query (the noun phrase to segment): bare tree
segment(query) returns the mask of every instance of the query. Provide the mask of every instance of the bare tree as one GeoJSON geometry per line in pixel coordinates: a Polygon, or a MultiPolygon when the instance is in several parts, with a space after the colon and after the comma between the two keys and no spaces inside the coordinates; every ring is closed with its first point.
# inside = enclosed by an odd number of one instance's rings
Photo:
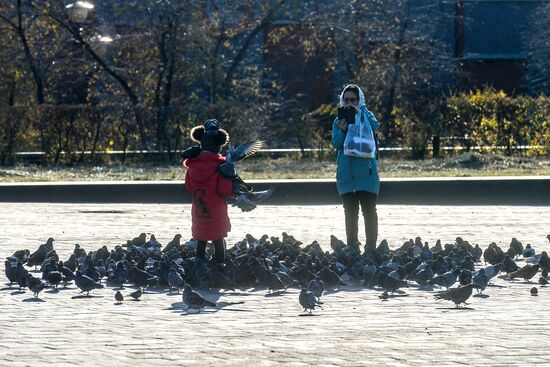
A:
{"type": "Polygon", "coordinates": [[[550,74],[548,71],[550,68],[550,2],[545,2],[540,4],[529,20],[534,28],[524,35],[528,48],[528,74],[529,90],[534,94],[541,94],[550,95],[550,74]]]}

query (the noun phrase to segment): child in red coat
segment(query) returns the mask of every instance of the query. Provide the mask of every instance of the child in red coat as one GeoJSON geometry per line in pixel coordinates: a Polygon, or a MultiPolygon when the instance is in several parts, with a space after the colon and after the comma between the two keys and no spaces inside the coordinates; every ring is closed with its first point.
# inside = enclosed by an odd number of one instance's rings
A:
{"type": "Polygon", "coordinates": [[[200,144],[200,153],[197,147],[189,149],[196,149],[183,163],[187,170],[185,178],[185,188],[193,195],[192,208],[192,235],[198,241],[197,250],[197,258],[205,259],[207,241],[211,240],[215,248],[215,260],[217,264],[223,264],[225,257],[224,240],[231,228],[228,212],[227,198],[233,195],[233,180],[223,177],[218,170],[219,165],[225,162],[225,157],[220,155],[221,149],[229,140],[228,132],[219,128],[218,120],[207,120],[204,125],[193,128],[191,132],[191,138],[200,144]]]}

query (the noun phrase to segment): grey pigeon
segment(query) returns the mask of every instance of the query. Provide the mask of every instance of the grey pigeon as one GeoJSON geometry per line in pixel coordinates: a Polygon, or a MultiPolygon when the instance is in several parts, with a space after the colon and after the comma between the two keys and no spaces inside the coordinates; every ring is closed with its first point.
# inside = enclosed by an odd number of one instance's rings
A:
{"type": "Polygon", "coordinates": [[[237,183],[241,185],[248,186],[240,178],[236,172],[235,167],[235,163],[253,154],[259,150],[263,145],[263,141],[253,141],[251,142],[244,143],[235,148],[231,143],[227,152],[225,162],[219,166],[219,171],[222,176],[229,178],[233,178],[237,179],[237,183]]]}
{"type": "Polygon", "coordinates": [[[258,140],[255,141],[247,142],[240,145],[236,148],[231,144],[226,155],[226,160],[224,164],[227,168],[231,168],[227,166],[233,165],[237,162],[243,159],[252,155],[262,148],[265,142],[258,140]]]}
{"type": "Polygon", "coordinates": [[[323,281],[317,276],[309,282],[308,289],[311,292],[319,299],[323,294],[325,289],[325,285],[323,281]]]}
{"type": "Polygon", "coordinates": [[[304,310],[304,312],[309,310],[310,315],[314,309],[324,303],[318,300],[314,293],[304,288],[302,288],[299,295],[299,301],[304,310]]]}
{"type": "Polygon", "coordinates": [[[428,281],[428,284],[435,284],[448,288],[452,286],[457,280],[457,278],[460,272],[460,268],[456,268],[443,274],[439,276],[437,276],[428,281]]]}
{"type": "Polygon", "coordinates": [[[142,295],[142,293],[141,289],[139,289],[135,291],[130,293],[129,295],[136,301],[140,301],[139,300],[142,295]]]}
{"type": "Polygon", "coordinates": [[[34,293],[34,297],[38,299],[38,294],[45,288],[45,284],[41,281],[41,279],[33,277],[32,274],[28,273],[26,275],[26,283],[28,288],[34,293]]]}
{"type": "Polygon", "coordinates": [[[528,258],[529,257],[535,256],[535,251],[531,246],[530,244],[527,244],[524,249],[522,254],[524,258],[528,258]]]}
{"type": "Polygon", "coordinates": [[[171,292],[173,288],[176,288],[178,294],[180,290],[180,289],[184,288],[185,284],[186,284],[182,277],[176,270],[172,268],[169,272],[167,276],[167,279],[169,287],[169,292],[171,292]]]}
{"type": "Polygon", "coordinates": [[[141,233],[138,237],[134,237],[130,242],[133,246],[137,247],[145,245],[146,241],[146,233],[141,233]]]}
{"type": "Polygon", "coordinates": [[[75,283],[77,287],[81,289],[81,292],[86,292],[87,297],[88,296],[90,291],[94,289],[100,289],[104,288],[104,286],[87,276],[82,274],[79,270],[77,270],[75,276],[75,283]]]}
{"type": "Polygon", "coordinates": [[[235,196],[228,199],[228,203],[238,207],[244,212],[250,211],[256,208],[256,204],[266,199],[273,193],[273,189],[256,192],[253,191],[251,186],[246,184],[239,176],[235,169],[235,163],[247,157],[252,155],[260,149],[261,149],[264,143],[258,140],[256,141],[248,142],[240,145],[236,148],[231,144],[227,153],[226,156],[225,162],[219,166],[219,171],[224,177],[233,179],[234,189],[235,196]]]}
{"type": "Polygon", "coordinates": [[[205,299],[197,293],[193,291],[190,285],[186,284],[184,288],[183,294],[182,298],[184,303],[190,308],[195,309],[201,309],[205,307],[216,307],[215,303],[205,299]]]}
{"type": "Polygon", "coordinates": [[[472,293],[472,289],[477,286],[471,283],[464,286],[460,286],[456,288],[449,288],[448,290],[435,294],[436,299],[443,299],[452,301],[456,305],[457,309],[460,303],[466,303],[466,300],[470,297],[472,293]]]}
{"type": "Polygon", "coordinates": [[[486,275],[485,270],[486,269],[482,268],[474,274],[472,278],[472,283],[476,285],[479,293],[481,294],[485,289],[487,286],[489,281],[489,277],[486,275]]]}
{"type": "Polygon", "coordinates": [[[16,258],[23,264],[25,264],[29,258],[30,254],[30,251],[27,249],[23,249],[25,250],[18,250],[11,256],[16,258]]]}
{"type": "Polygon", "coordinates": [[[51,286],[54,288],[52,289],[57,289],[58,284],[63,280],[63,276],[62,273],[56,270],[55,271],[51,271],[47,273],[46,279],[51,286]]]}
{"type": "Polygon", "coordinates": [[[261,191],[256,192],[252,191],[238,191],[234,197],[230,199],[228,199],[228,203],[235,207],[239,207],[243,212],[247,212],[252,210],[256,208],[258,203],[266,199],[272,195],[274,189],[270,188],[269,189],[261,191]]]}
{"type": "Polygon", "coordinates": [[[538,271],[540,267],[539,263],[535,265],[526,264],[526,265],[516,271],[509,274],[510,278],[522,278],[527,282],[532,278],[533,278],[538,271]]]}
{"type": "Polygon", "coordinates": [[[121,292],[119,291],[118,290],[115,294],[115,299],[117,302],[117,304],[123,303],[121,302],[125,299],[124,298],[121,292]]]}
{"type": "Polygon", "coordinates": [[[162,250],[163,253],[166,253],[173,249],[179,250],[181,246],[180,242],[181,242],[182,235],[180,234],[176,234],[174,237],[162,250]]]}
{"type": "Polygon", "coordinates": [[[20,262],[16,257],[13,256],[8,258],[5,261],[5,273],[10,283],[9,282],[10,287],[12,284],[17,282],[17,267],[20,262]]]}
{"type": "Polygon", "coordinates": [[[487,276],[489,281],[494,277],[498,275],[503,268],[504,267],[504,263],[502,262],[496,264],[488,266],[484,268],[485,273],[487,276]]]}
{"type": "Polygon", "coordinates": [[[29,258],[27,262],[27,266],[35,266],[42,265],[45,260],[46,260],[46,256],[49,252],[53,250],[53,245],[54,239],[49,237],[45,244],[40,245],[38,249],[33,253],[29,256],[29,258]]]}

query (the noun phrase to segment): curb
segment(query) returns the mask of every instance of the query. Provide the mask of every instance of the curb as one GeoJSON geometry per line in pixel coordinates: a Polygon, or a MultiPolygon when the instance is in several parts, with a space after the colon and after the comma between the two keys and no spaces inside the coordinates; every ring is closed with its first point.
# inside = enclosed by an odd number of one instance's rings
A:
{"type": "MultiPolygon", "coordinates": [[[[550,206],[550,176],[532,176],[528,177],[495,177],[393,179],[382,179],[378,204],[417,205],[509,205],[550,206]]],[[[0,202],[36,202],[71,203],[191,203],[191,195],[186,192],[182,181],[135,181],[129,182],[113,181],[63,182],[0,183],[0,202]]],[[[273,195],[263,203],[270,205],[306,205],[341,204],[336,188],[335,180],[294,180],[248,181],[257,191],[271,187],[275,190],[273,195]]]]}

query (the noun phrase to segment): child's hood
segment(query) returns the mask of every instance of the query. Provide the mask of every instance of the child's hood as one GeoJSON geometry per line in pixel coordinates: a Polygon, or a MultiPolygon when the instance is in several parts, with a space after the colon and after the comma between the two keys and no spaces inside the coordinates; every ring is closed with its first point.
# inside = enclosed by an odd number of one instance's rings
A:
{"type": "Polygon", "coordinates": [[[193,182],[201,184],[207,181],[213,177],[217,172],[219,165],[225,161],[225,157],[218,154],[207,151],[203,151],[196,157],[185,160],[184,164],[189,170],[187,177],[189,179],[193,182]]]}

